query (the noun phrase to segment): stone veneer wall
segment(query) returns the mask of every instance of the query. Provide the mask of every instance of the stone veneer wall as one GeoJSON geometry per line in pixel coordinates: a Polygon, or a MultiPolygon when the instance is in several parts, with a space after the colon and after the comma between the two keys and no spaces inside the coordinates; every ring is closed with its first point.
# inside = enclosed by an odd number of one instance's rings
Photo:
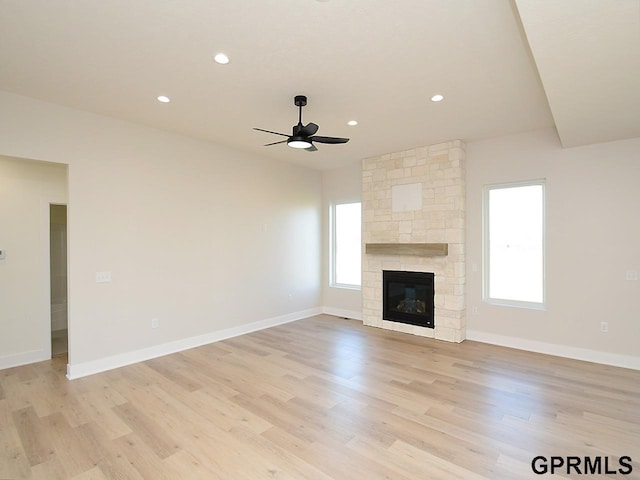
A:
{"type": "MultiPolygon", "coordinates": [[[[363,160],[363,190],[362,194],[363,222],[363,243],[448,243],[448,255],[429,257],[394,255],[363,254],[362,292],[363,296],[363,324],[454,342],[462,342],[465,338],[466,327],[465,310],[465,147],[463,142],[457,140],[434,145],[370,158],[363,160]],[[435,276],[435,329],[382,320],[382,270],[402,270],[422,272],[433,272],[435,276]],[[392,188],[398,185],[421,184],[421,209],[408,210],[392,203],[392,188]]],[[[420,192],[420,187],[414,186],[408,188],[420,192]]]]}

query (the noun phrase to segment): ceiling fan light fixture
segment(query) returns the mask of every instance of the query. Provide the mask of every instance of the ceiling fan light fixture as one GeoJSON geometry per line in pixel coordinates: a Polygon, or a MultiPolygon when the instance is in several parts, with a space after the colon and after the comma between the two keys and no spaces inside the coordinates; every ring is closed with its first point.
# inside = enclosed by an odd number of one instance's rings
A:
{"type": "Polygon", "coordinates": [[[288,146],[293,148],[302,149],[310,148],[312,145],[312,143],[304,138],[295,136],[290,138],[287,142],[288,146]]]}
{"type": "Polygon", "coordinates": [[[278,144],[282,144],[286,142],[289,147],[314,152],[318,150],[314,144],[314,142],[325,144],[339,144],[346,143],[350,140],[346,138],[323,136],[319,136],[315,135],[319,128],[317,124],[310,122],[305,125],[302,122],[302,109],[307,103],[307,97],[303,95],[296,95],[294,98],[294,105],[299,108],[298,123],[292,127],[292,135],[254,127],[254,130],[281,136],[287,139],[269,143],[263,146],[270,146],[278,144]]]}

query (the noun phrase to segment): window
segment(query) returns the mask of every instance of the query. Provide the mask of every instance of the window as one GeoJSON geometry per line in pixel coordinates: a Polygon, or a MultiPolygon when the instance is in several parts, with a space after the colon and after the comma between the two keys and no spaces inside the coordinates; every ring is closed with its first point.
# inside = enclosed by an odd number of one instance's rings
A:
{"type": "Polygon", "coordinates": [[[331,286],[354,288],[359,288],[361,284],[361,203],[334,204],[331,211],[331,286]]]}
{"type": "Polygon", "coordinates": [[[522,183],[491,186],[485,187],[484,202],[484,299],[490,303],[533,308],[544,308],[544,294],[545,261],[544,256],[544,230],[545,216],[544,181],[532,181],[522,183]]]}

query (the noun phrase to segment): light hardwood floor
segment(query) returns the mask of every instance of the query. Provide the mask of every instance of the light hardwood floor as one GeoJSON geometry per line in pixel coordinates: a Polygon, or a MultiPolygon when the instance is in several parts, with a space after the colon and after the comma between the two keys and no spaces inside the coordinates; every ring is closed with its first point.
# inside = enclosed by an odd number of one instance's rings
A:
{"type": "Polygon", "coordinates": [[[640,372],[508,349],[469,341],[453,344],[361,326],[360,322],[323,315],[153,360],[72,381],[65,379],[66,358],[0,371],[0,479],[209,479],[242,480],[269,479],[466,479],[563,478],[533,474],[530,463],[535,456],[610,456],[613,465],[623,454],[633,457],[633,473],[620,478],[640,479],[640,372]]]}

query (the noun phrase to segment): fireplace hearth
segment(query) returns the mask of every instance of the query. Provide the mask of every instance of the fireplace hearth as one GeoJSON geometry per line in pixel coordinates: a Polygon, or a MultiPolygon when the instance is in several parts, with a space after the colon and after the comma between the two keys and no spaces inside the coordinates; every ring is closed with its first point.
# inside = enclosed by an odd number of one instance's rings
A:
{"type": "Polygon", "coordinates": [[[383,270],[383,319],[385,320],[420,326],[434,329],[434,273],[383,270]]]}

